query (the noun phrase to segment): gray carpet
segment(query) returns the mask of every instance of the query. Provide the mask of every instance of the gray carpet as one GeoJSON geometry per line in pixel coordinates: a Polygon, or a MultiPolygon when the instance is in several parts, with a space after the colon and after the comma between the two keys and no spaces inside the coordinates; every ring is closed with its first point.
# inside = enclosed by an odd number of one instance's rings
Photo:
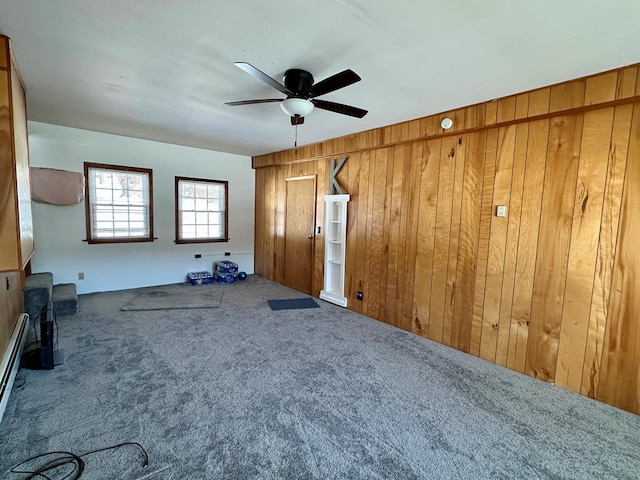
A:
{"type": "Polygon", "coordinates": [[[638,479],[640,470],[640,417],[630,414],[480,360],[324,302],[316,309],[270,311],[266,299],[305,296],[255,276],[246,281],[222,286],[225,295],[218,309],[123,312],[119,309],[139,291],[112,292],[80,296],[80,314],[59,318],[61,347],[67,350],[67,362],[51,371],[20,371],[17,382],[25,386],[14,390],[0,428],[0,477],[10,480],[25,477],[7,473],[10,467],[29,456],[54,449],[79,453],[125,441],[139,441],[149,452],[149,466],[141,469],[139,452],[129,448],[88,457],[83,479],[399,479],[638,479]]]}
{"type": "Polygon", "coordinates": [[[121,307],[121,310],[126,311],[165,310],[198,309],[196,308],[218,308],[222,299],[223,289],[220,284],[210,284],[196,285],[182,284],[170,285],[140,289],[138,294],[121,307]]]}

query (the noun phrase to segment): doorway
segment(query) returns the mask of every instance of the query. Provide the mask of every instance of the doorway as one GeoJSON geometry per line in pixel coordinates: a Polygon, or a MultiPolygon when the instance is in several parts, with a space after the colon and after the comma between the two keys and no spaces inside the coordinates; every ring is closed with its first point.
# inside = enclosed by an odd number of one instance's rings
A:
{"type": "Polygon", "coordinates": [[[313,254],[315,237],[314,232],[316,208],[316,175],[310,176],[292,177],[286,179],[285,255],[285,268],[284,281],[285,285],[308,294],[312,294],[313,266],[313,254]]]}

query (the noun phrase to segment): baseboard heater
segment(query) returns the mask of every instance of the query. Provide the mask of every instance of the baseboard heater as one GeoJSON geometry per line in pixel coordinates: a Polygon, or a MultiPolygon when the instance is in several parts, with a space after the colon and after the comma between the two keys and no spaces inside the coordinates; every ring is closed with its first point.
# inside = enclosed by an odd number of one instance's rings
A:
{"type": "Polygon", "coordinates": [[[27,335],[27,330],[29,322],[29,316],[24,313],[20,314],[9,343],[0,365],[0,373],[1,377],[0,390],[0,421],[1,421],[8,402],[12,387],[18,370],[20,366],[21,357],[27,335]]]}

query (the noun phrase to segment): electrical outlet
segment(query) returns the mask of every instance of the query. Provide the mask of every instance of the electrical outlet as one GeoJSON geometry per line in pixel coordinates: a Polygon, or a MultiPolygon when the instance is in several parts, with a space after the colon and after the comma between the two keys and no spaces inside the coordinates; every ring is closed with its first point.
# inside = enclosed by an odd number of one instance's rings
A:
{"type": "Polygon", "coordinates": [[[78,272],[77,276],[78,278],[78,280],[83,280],[85,279],[85,275],[84,272],[78,272]]]}
{"type": "Polygon", "coordinates": [[[202,255],[198,253],[193,256],[197,259],[202,257],[202,255]]]}
{"type": "Polygon", "coordinates": [[[358,290],[356,297],[357,300],[363,301],[364,296],[363,292],[359,291],[358,290]]]}

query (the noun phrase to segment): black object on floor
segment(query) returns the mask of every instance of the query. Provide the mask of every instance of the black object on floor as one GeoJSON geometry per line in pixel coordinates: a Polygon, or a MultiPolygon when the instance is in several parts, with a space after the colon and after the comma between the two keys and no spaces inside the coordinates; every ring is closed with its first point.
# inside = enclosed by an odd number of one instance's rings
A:
{"type": "Polygon", "coordinates": [[[268,303],[272,311],[273,310],[282,310],[297,309],[316,308],[320,308],[320,305],[312,298],[300,298],[296,299],[290,299],[268,300],[268,303]]]}

